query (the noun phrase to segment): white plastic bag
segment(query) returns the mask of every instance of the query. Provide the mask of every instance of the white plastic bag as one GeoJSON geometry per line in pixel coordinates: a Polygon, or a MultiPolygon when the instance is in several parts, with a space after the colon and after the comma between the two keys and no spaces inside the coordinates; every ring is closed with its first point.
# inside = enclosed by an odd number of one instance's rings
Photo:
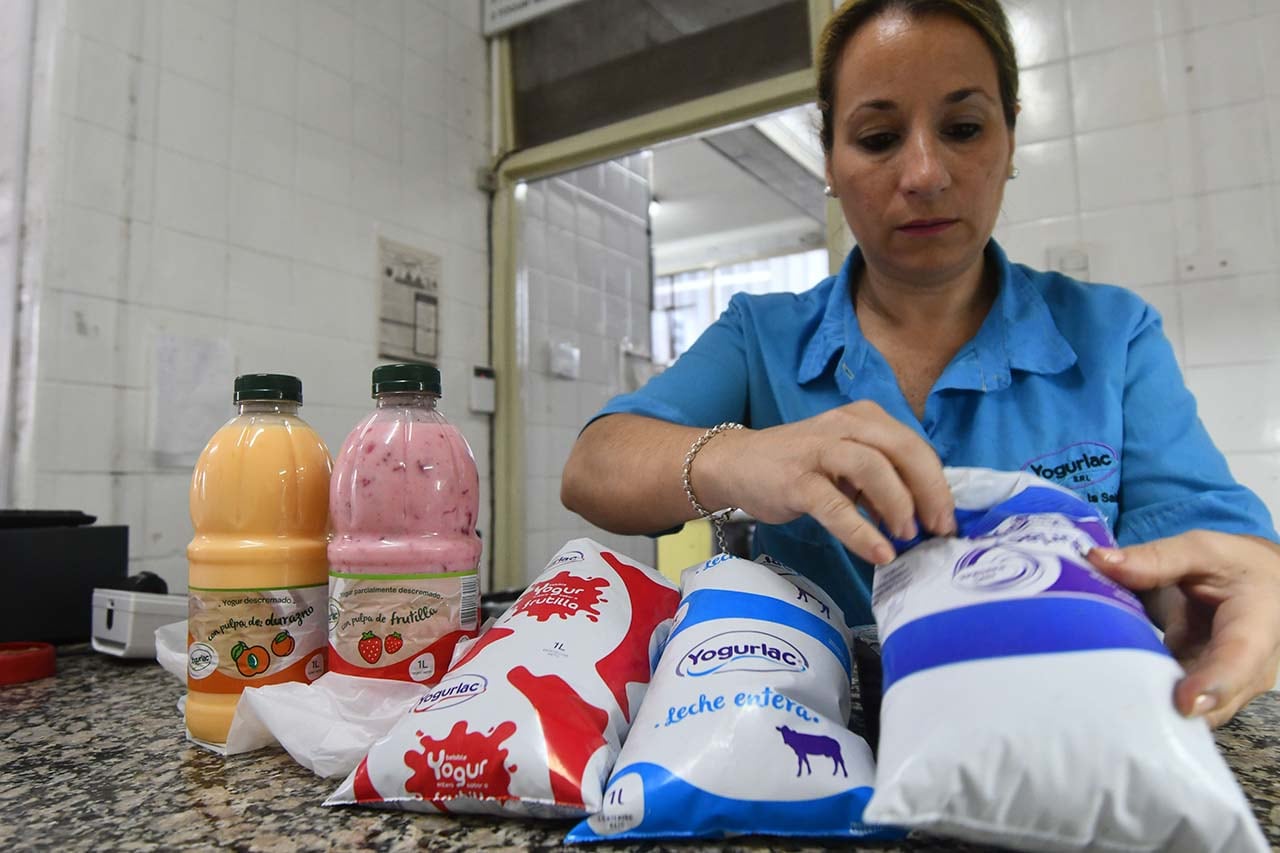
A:
{"type": "Polygon", "coordinates": [[[958,509],[959,537],[926,541],[877,571],[872,600],[882,646],[884,686],[875,792],[865,812],[866,819],[1031,850],[1198,851],[1261,851],[1268,847],[1245,799],[1202,719],[1183,719],[1173,707],[1172,693],[1182,669],[1166,652],[1136,597],[1092,569],[1081,557],[1091,546],[1114,544],[1102,518],[1073,493],[1030,476],[971,469],[947,470],[958,509]]]}
{"type": "Polygon", "coordinates": [[[393,727],[327,801],[325,805],[356,804],[412,810],[491,813],[553,817],[579,816],[600,809],[603,785],[650,677],[652,663],[678,604],[678,591],[656,571],[609,551],[587,538],[570,541],[519,599],[425,696],[393,727]]]}
{"type": "Polygon", "coordinates": [[[429,688],[416,683],[364,678],[329,672],[310,684],[296,682],[246,689],[242,694],[228,737],[228,752],[232,754],[266,746],[277,741],[301,765],[322,777],[342,776],[351,772],[376,741],[383,736],[429,688]]]}
{"type": "MultiPolygon", "coordinates": [[[[419,684],[328,673],[311,683],[293,682],[245,689],[237,706],[225,744],[211,743],[187,736],[191,742],[223,756],[237,755],[279,744],[300,764],[321,776],[340,776],[350,773],[375,741],[384,735],[427,688],[419,684]]],[[[164,669],[186,685],[188,660],[186,651],[187,629],[185,620],[155,629],[157,660],[164,669]]],[[[185,694],[178,700],[178,712],[182,714],[186,698],[185,694]]]]}
{"type": "Polygon", "coordinates": [[[189,661],[187,650],[188,633],[186,619],[159,627],[155,631],[156,660],[164,670],[178,679],[185,685],[187,681],[187,672],[189,661]]]}

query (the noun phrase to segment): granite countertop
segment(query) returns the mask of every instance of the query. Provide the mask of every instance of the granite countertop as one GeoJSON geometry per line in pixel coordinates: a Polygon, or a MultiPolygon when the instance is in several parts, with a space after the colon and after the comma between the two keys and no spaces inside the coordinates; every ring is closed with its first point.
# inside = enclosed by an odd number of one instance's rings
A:
{"type": "MultiPolygon", "coordinates": [[[[556,850],[569,824],[389,812],[360,808],[323,808],[320,804],[339,781],[317,778],[282,752],[267,751],[224,759],[186,742],[176,703],[185,688],[153,662],[128,662],[94,654],[82,646],[60,649],[57,676],[23,685],[0,686],[0,850],[143,850],[184,848],[285,851],[308,850],[556,850]]],[[[1259,699],[1217,734],[1218,742],[1246,792],[1271,844],[1280,846],[1280,693],[1271,693],[1259,699]]],[[[608,845],[572,849],[597,851],[678,849],[683,851],[852,849],[850,845],[747,838],[733,843],[608,845]]],[[[871,850],[976,852],[988,848],[926,837],[866,847],[871,850]]]]}

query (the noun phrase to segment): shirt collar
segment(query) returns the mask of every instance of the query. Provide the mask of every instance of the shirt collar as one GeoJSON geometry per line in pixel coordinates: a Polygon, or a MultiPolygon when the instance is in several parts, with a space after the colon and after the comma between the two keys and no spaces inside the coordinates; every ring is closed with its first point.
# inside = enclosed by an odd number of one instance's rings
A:
{"type": "MultiPolygon", "coordinates": [[[[941,377],[938,387],[995,390],[1010,384],[1012,370],[1046,374],[1058,373],[1076,363],[1077,355],[1059,331],[1049,309],[1026,268],[1011,264],[994,238],[987,245],[987,258],[997,266],[999,287],[995,303],[973,340],[962,349],[941,377]]],[[[852,305],[850,284],[864,262],[860,248],[855,246],[835,277],[821,321],[805,346],[797,372],[797,381],[803,385],[823,375],[834,356],[843,349],[846,370],[859,373],[871,347],[861,333],[852,305]]]]}

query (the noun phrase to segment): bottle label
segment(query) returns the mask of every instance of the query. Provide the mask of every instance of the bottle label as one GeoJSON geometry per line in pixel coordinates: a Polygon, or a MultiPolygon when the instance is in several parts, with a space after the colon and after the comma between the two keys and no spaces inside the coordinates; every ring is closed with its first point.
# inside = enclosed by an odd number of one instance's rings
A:
{"type": "Polygon", "coordinates": [[[328,608],[330,667],[333,671],[351,675],[435,684],[450,666],[454,647],[462,639],[475,636],[478,626],[479,587],[477,573],[371,574],[331,573],[328,608]]]}
{"type": "Polygon", "coordinates": [[[299,588],[271,590],[190,588],[189,593],[188,637],[188,686],[194,690],[215,693],[239,693],[244,687],[295,681],[312,682],[326,671],[325,584],[299,588]]]}

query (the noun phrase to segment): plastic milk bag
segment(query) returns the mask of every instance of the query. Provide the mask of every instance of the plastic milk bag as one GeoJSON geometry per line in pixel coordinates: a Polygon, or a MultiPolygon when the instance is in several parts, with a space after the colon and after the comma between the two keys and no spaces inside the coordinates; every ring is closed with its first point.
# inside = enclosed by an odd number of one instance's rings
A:
{"type": "Polygon", "coordinates": [[[1073,493],[1028,474],[1004,474],[981,469],[949,469],[947,475],[957,502],[958,537],[924,541],[875,573],[873,605],[882,645],[884,687],[875,791],[864,816],[868,819],[1030,850],[1249,851],[1268,849],[1251,811],[1202,719],[1185,719],[1173,708],[1173,687],[1182,674],[1134,596],[1092,569],[1082,557],[1093,545],[1114,545],[1103,518],[1073,493]]]}
{"type": "Polygon", "coordinates": [[[568,841],[727,836],[751,833],[787,836],[900,837],[902,832],[864,825],[861,820],[874,772],[871,750],[864,740],[848,730],[851,668],[850,633],[836,604],[813,583],[776,563],[761,564],[722,555],[683,573],[683,599],[650,687],[606,790],[603,810],[570,832],[568,841]]]}

